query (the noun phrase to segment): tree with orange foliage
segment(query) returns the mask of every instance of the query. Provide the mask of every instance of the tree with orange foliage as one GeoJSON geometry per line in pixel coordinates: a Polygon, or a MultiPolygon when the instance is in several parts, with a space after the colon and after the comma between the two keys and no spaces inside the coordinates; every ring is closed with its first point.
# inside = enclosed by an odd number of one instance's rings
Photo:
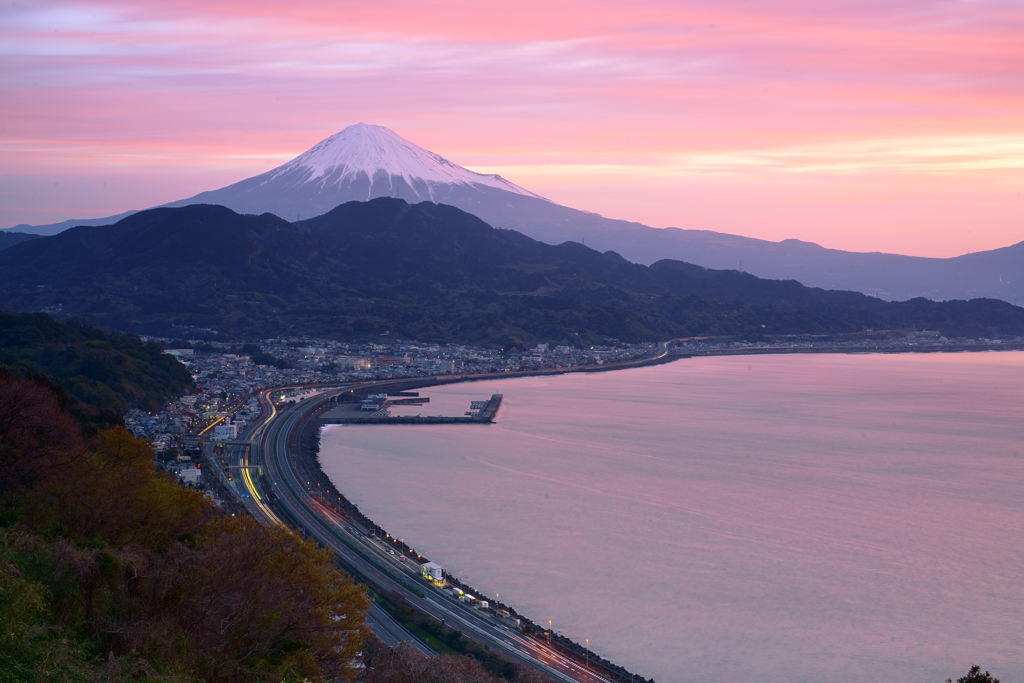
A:
{"type": "Polygon", "coordinates": [[[30,518],[36,526],[55,525],[71,537],[83,541],[99,539],[115,547],[137,544],[147,548],[162,549],[173,541],[197,533],[215,513],[197,492],[182,488],[167,474],[159,474],[154,466],[155,454],[151,445],[137,439],[122,427],[116,427],[98,434],[96,447],[84,449],[79,456],[56,469],[36,489],[29,505],[30,518]]]}
{"type": "MultiPolygon", "coordinates": [[[[27,379],[0,372],[0,492],[7,525],[0,528],[0,606],[8,633],[0,663],[8,651],[17,655],[11,662],[40,661],[62,652],[62,671],[94,670],[100,679],[203,680],[219,683],[280,680],[287,670],[316,681],[353,680],[366,633],[365,615],[369,602],[364,590],[339,571],[330,552],[281,528],[263,528],[250,518],[230,518],[202,498],[155,469],[152,448],[119,426],[87,439],[49,390],[27,379]],[[41,648],[32,640],[42,633],[53,633],[59,647],[41,648]],[[33,587],[33,602],[14,600],[23,586],[33,587]],[[103,653],[102,661],[74,660],[96,650],[103,653]]],[[[11,680],[42,681],[22,665],[25,674],[11,680]]]]}
{"type": "Polygon", "coordinates": [[[281,528],[263,528],[249,518],[219,519],[209,523],[192,548],[179,544],[148,566],[139,569],[135,603],[140,609],[140,620],[124,622],[118,631],[126,649],[148,653],[153,660],[183,663],[209,681],[249,681],[273,671],[291,670],[316,680],[350,680],[354,675],[353,662],[359,656],[366,633],[365,615],[369,602],[364,590],[336,569],[330,552],[281,528]]]}
{"type": "Polygon", "coordinates": [[[55,470],[76,458],[82,447],[81,428],[71,415],[64,411],[53,393],[36,382],[16,376],[0,366],[0,464],[0,495],[19,495],[53,474],[55,470]]]}

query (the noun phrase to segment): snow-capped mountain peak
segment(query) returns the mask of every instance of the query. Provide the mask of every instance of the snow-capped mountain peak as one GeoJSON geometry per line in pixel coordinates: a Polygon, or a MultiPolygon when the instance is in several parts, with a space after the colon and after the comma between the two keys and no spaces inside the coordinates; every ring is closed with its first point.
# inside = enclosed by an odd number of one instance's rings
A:
{"type": "Polygon", "coordinates": [[[437,185],[481,185],[533,197],[539,196],[496,175],[473,172],[406,140],[386,127],[362,123],[357,123],[323,140],[291,161],[265,174],[266,182],[285,176],[302,176],[305,183],[315,182],[323,187],[369,181],[372,195],[380,195],[383,188],[375,187],[380,183],[394,184],[399,178],[424,199],[433,199],[433,188],[437,185]]]}

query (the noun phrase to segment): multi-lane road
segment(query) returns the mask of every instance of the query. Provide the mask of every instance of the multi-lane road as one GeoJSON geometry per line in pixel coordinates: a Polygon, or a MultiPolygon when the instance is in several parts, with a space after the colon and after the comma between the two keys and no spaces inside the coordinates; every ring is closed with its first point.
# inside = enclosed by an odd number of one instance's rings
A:
{"type": "MultiPolygon", "coordinates": [[[[261,392],[262,417],[244,435],[251,445],[237,445],[232,448],[230,471],[234,473],[230,485],[252,514],[264,524],[289,524],[333,550],[342,565],[364,582],[381,592],[397,597],[408,606],[425,613],[522,665],[540,670],[555,680],[599,683],[611,681],[590,668],[523,634],[514,627],[433,587],[419,577],[419,563],[401,562],[398,556],[391,554],[380,539],[371,538],[323,504],[294,467],[288,447],[289,437],[303,419],[331,397],[344,391],[386,387],[403,380],[341,385],[279,412],[270,398],[271,391],[261,392]]],[[[389,646],[405,641],[428,655],[432,650],[374,602],[367,619],[375,634],[389,646]]]]}

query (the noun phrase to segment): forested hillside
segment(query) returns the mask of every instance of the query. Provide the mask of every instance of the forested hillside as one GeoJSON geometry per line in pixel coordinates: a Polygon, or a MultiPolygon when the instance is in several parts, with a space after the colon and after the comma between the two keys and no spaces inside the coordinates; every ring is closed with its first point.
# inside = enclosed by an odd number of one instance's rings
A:
{"type": "Polygon", "coordinates": [[[18,232],[11,230],[0,230],[0,250],[2,250],[22,242],[38,238],[38,235],[18,232]]]}
{"type": "Polygon", "coordinates": [[[0,636],[0,670],[3,681],[39,683],[81,681],[211,681],[351,680],[363,645],[367,600],[363,590],[335,568],[332,554],[282,528],[266,529],[249,518],[226,516],[196,493],[155,470],[152,449],[119,426],[89,438],[46,385],[0,370],[0,610],[5,628],[0,636]]]}
{"type": "Polygon", "coordinates": [[[0,311],[0,366],[6,366],[23,375],[28,371],[49,376],[73,398],[85,404],[120,415],[132,408],[159,409],[168,399],[189,392],[193,385],[191,376],[183,365],[155,344],[142,342],[136,335],[102,331],[77,322],[58,323],[44,313],[28,314],[0,311]]]}
{"type": "Polygon", "coordinates": [[[340,339],[364,338],[386,332],[410,339],[475,343],[503,347],[549,341],[587,347],[610,336],[630,343],[700,335],[733,335],[756,338],[762,335],[850,333],[870,329],[937,329],[950,336],[1024,335],[1024,310],[1002,301],[938,302],[920,299],[894,304],[860,294],[807,288],[794,281],[766,280],[735,271],[716,271],[665,259],[649,267],[629,262],[613,252],[600,253],[579,243],[543,244],[512,230],[499,230],[454,207],[384,198],[344,204],[319,217],[292,224],[272,214],[240,215],[220,206],[198,205],[142,211],[110,226],[73,228],[55,236],[29,241],[0,252],[0,304],[20,311],[59,307],[64,315],[84,316],[116,329],[178,337],[184,329],[221,338],[249,339],[301,334],[340,339]]]}

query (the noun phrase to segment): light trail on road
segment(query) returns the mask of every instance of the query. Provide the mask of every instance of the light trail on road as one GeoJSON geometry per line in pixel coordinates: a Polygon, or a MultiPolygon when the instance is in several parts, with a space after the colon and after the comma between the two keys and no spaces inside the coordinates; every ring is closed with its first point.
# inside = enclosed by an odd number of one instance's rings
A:
{"type": "MultiPolygon", "coordinates": [[[[334,389],[279,413],[269,398],[270,391],[263,391],[258,398],[267,409],[266,416],[253,430],[252,461],[258,460],[271,490],[260,497],[257,484],[244,468],[243,481],[265,523],[281,523],[280,518],[269,508],[267,495],[294,525],[323,545],[332,549],[343,565],[371,586],[398,597],[409,606],[458,629],[467,637],[497,651],[512,661],[541,671],[556,680],[583,683],[611,683],[610,679],[603,677],[567,656],[444,595],[422,582],[411,566],[387,566],[395,564],[383,551],[367,544],[361,534],[348,530],[326,511],[291,465],[287,447],[288,438],[302,419],[342,391],[358,391],[409,383],[408,378],[339,386],[334,389]]],[[[402,639],[394,633],[396,627],[408,634],[407,630],[377,605],[370,615],[371,626],[380,626],[379,636],[385,642],[402,639]]],[[[422,651],[430,649],[409,634],[407,638],[422,651]]]]}

